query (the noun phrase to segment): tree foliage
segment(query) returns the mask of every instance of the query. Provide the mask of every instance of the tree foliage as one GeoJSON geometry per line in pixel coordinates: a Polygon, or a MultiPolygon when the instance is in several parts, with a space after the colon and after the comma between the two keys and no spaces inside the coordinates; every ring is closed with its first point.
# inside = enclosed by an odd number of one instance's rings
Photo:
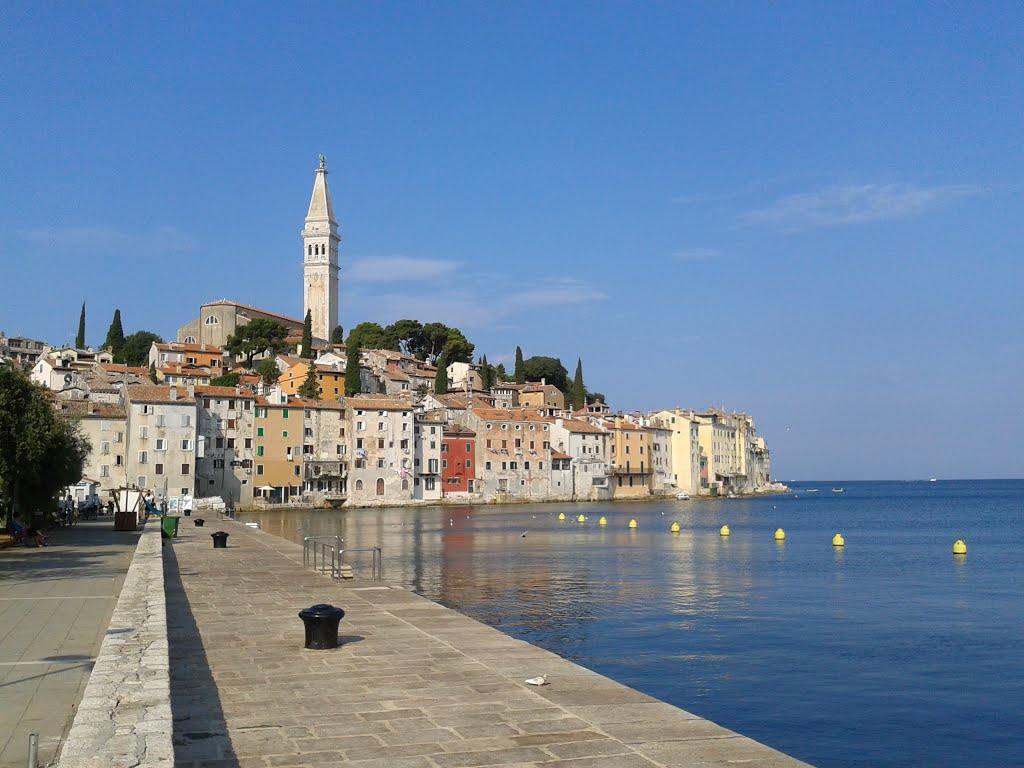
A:
{"type": "Polygon", "coordinates": [[[23,523],[29,523],[33,517],[54,510],[57,496],[63,488],[79,481],[90,449],[89,442],[80,432],[77,424],[55,413],[46,397],[44,389],[31,383],[26,374],[14,366],[0,365],[0,505],[6,510],[8,522],[17,514],[23,523]]]}
{"type": "Polygon", "coordinates": [[[116,358],[125,341],[125,337],[119,307],[115,311],[104,342],[104,347],[110,350],[116,358]]]}
{"type": "Polygon", "coordinates": [[[359,325],[350,332],[346,341],[345,397],[355,396],[361,392],[360,361],[360,348],[362,341],[359,330],[359,325]]]}
{"type": "Polygon", "coordinates": [[[86,321],[86,307],[83,301],[81,309],[77,335],[76,336],[75,345],[76,349],[85,349],[86,321]]]}
{"type": "Polygon", "coordinates": [[[391,326],[385,327],[373,322],[362,322],[351,330],[346,344],[350,343],[354,333],[359,340],[359,346],[366,349],[385,349],[398,351],[398,341],[391,326]]]}
{"type": "Polygon", "coordinates": [[[147,363],[152,343],[163,343],[163,338],[151,332],[142,330],[135,332],[124,338],[119,350],[114,353],[114,362],[136,367],[144,367],[147,363]]]}
{"type": "Polygon", "coordinates": [[[288,335],[288,329],[281,322],[267,318],[257,318],[240,327],[226,339],[225,347],[233,355],[246,357],[246,368],[252,368],[254,356],[264,353],[279,354],[288,347],[285,340],[288,335]]]}
{"type": "Polygon", "coordinates": [[[301,357],[312,360],[314,356],[313,348],[312,325],[312,321],[311,310],[308,309],[304,321],[303,330],[301,340],[301,357]]]}
{"type": "Polygon", "coordinates": [[[269,358],[261,360],[257,363],[254,370],[262,379],[267,386],[272,386],[280,378],[280,371],[275,361],[269,358]]]}
{"type": "Polygon", "coordinates": [[[317,377],[316,366],[311,360],[308,364],[307,374],[304,382],[297,388],[297,393],[301,398],[316,400],[320,400],[320,385],[317,377]]]}
{"type": "Polygon", "coordinates": [[[494,368],[489,364],[485,355],[480,358],[479,363],[483,389],[488,391],[494,386],[494,368]]]}
{"type": "Polygon", "coordinates": [[[435,379],[435,385],[434,390],[435,394],[448,394],[448,386],[447,367],[450,363],[445,357],[443,353],[437,360],[437,373],[435,379]]]}
{"type": "Polygon", "coordinates": [[[155,362],[151,362],[149,366],[149,377],[151,381],[155,384],[159,382],[155,362]]]}
{"type": "Polygon", "coordinates": [[[505,368],[503,363],[499,363],[498,365],[494,367],[494,383],[501,381],[507,382],[509,379],[508,374],[505,368]]]}
{"type": "Polygon", "coordinates": [[[524,361],[522,368],[525,381],[538,382],[544,379],[546,383],[554,385],[560,390],[564,392],[569,389],[569,380],[567,371],[558,358],[535,356],[524,361]]]}
{"type": "Polygon", "coordinates": [[[209,384],[212,386],[235,387],[240,383],[240,375],[236,372],[231,372],[211,379],[209,384]]]}
{"type": "Polygon", "coordinates": [[[526,382],[526,377],[523,354],[521,347],[517,345],[515,355],[514,380],[517,383],[521,384],[526,382]]]}
{"type": "Polygon", "coordinates": [[[577,366],[572,384],[571,393],[571,397],[574,408],[579,409],[584,406],[586,399],[586,390],[584,384],[581,358],[578,358],[577,366]]]}
{"type": "Polygon", "coordinates": [[[330,344],[340,344],[344,343],[344,331],[342,325],[338,325],[331,331],[330,344]]]}

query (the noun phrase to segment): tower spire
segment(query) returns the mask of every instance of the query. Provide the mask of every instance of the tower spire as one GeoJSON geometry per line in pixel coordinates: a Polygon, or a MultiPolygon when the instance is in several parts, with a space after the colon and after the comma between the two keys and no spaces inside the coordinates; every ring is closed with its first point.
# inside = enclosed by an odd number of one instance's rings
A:
{"type": "Polygon", "coordinates": [[[302,233],[304,253],[304,309],[312,313],[312,333],[315,338],[326,341],[338,323],[338,261],[340,237],[327,182],[326,157],[321,153],[315,175],[312,194],[302,233]]]}

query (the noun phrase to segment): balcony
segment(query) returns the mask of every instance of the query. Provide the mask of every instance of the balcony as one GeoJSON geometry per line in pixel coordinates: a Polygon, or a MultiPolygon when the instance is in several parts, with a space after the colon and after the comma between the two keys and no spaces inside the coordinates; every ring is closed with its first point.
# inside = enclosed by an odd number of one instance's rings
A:
{"type": "Polygon", "coordinates": [[[341,478],[347,476],[347,466],[344,462],[336,461],[326,461],[308,460],[304,462],[303,471],[303,478],[306,480],[314,480],[328,478],[341,478]]]}

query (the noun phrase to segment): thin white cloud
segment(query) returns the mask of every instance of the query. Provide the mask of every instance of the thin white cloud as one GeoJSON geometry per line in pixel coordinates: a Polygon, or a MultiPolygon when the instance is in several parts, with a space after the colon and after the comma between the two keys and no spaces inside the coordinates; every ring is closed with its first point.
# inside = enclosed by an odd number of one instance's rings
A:
{"type": "Polygon", "coordinates": [[[444,260],[418,259],[402,256],[391,256],[389,257],[367,258],[355,261],[345,272],[345,279],[352,282],[363,283],[405,281],[417,281],[421,282],[439,279],[449,275],[460,267],[459,262],[444,260]]]}
{"type": "Polygon", "coordinates": [[[682,249],[673,253],[672,256],[676,261],[692,262],[709,260],[717,257],[721,255],[720,251],[715,249],[709,248],[696,247],[692,248],[682,249]]]}
{"type": "Polygon", "coordinates": [[[145,232],[135,233],[104,226],[58,227],[35,228],[24,230],[19,233],[23,239],[33,243],[48,245],[69,253],[86,254],[122,254],[129,251],[157,254],[180,253],[196,250],[198,243],[194,238],[176,227],[168,225],[162,225],[145,232]]]}
{"type": "Polygon", "coordinates": [[[948,185],[927,187],[906,183],[891,183],[848,186],[833,186],[818,191],[785,196],[766,208],[751,211],[741,216],[742,224],[768,226],[788,232],[794,232],[877,221],[906,218],[919,215],[947,204],[956,199],[979,194],[985,190],[969,185],[948,185]]]}

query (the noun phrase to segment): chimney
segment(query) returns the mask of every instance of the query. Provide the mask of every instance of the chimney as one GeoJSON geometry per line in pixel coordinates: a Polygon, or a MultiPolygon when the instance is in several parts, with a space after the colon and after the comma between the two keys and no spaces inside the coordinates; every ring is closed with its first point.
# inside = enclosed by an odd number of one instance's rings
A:
{"type": "Polygon", "coordinates": [[[176,387],[173,386],[169,388],[169,400],[174,401],[178,400],[178,393],[176,387]]]}

